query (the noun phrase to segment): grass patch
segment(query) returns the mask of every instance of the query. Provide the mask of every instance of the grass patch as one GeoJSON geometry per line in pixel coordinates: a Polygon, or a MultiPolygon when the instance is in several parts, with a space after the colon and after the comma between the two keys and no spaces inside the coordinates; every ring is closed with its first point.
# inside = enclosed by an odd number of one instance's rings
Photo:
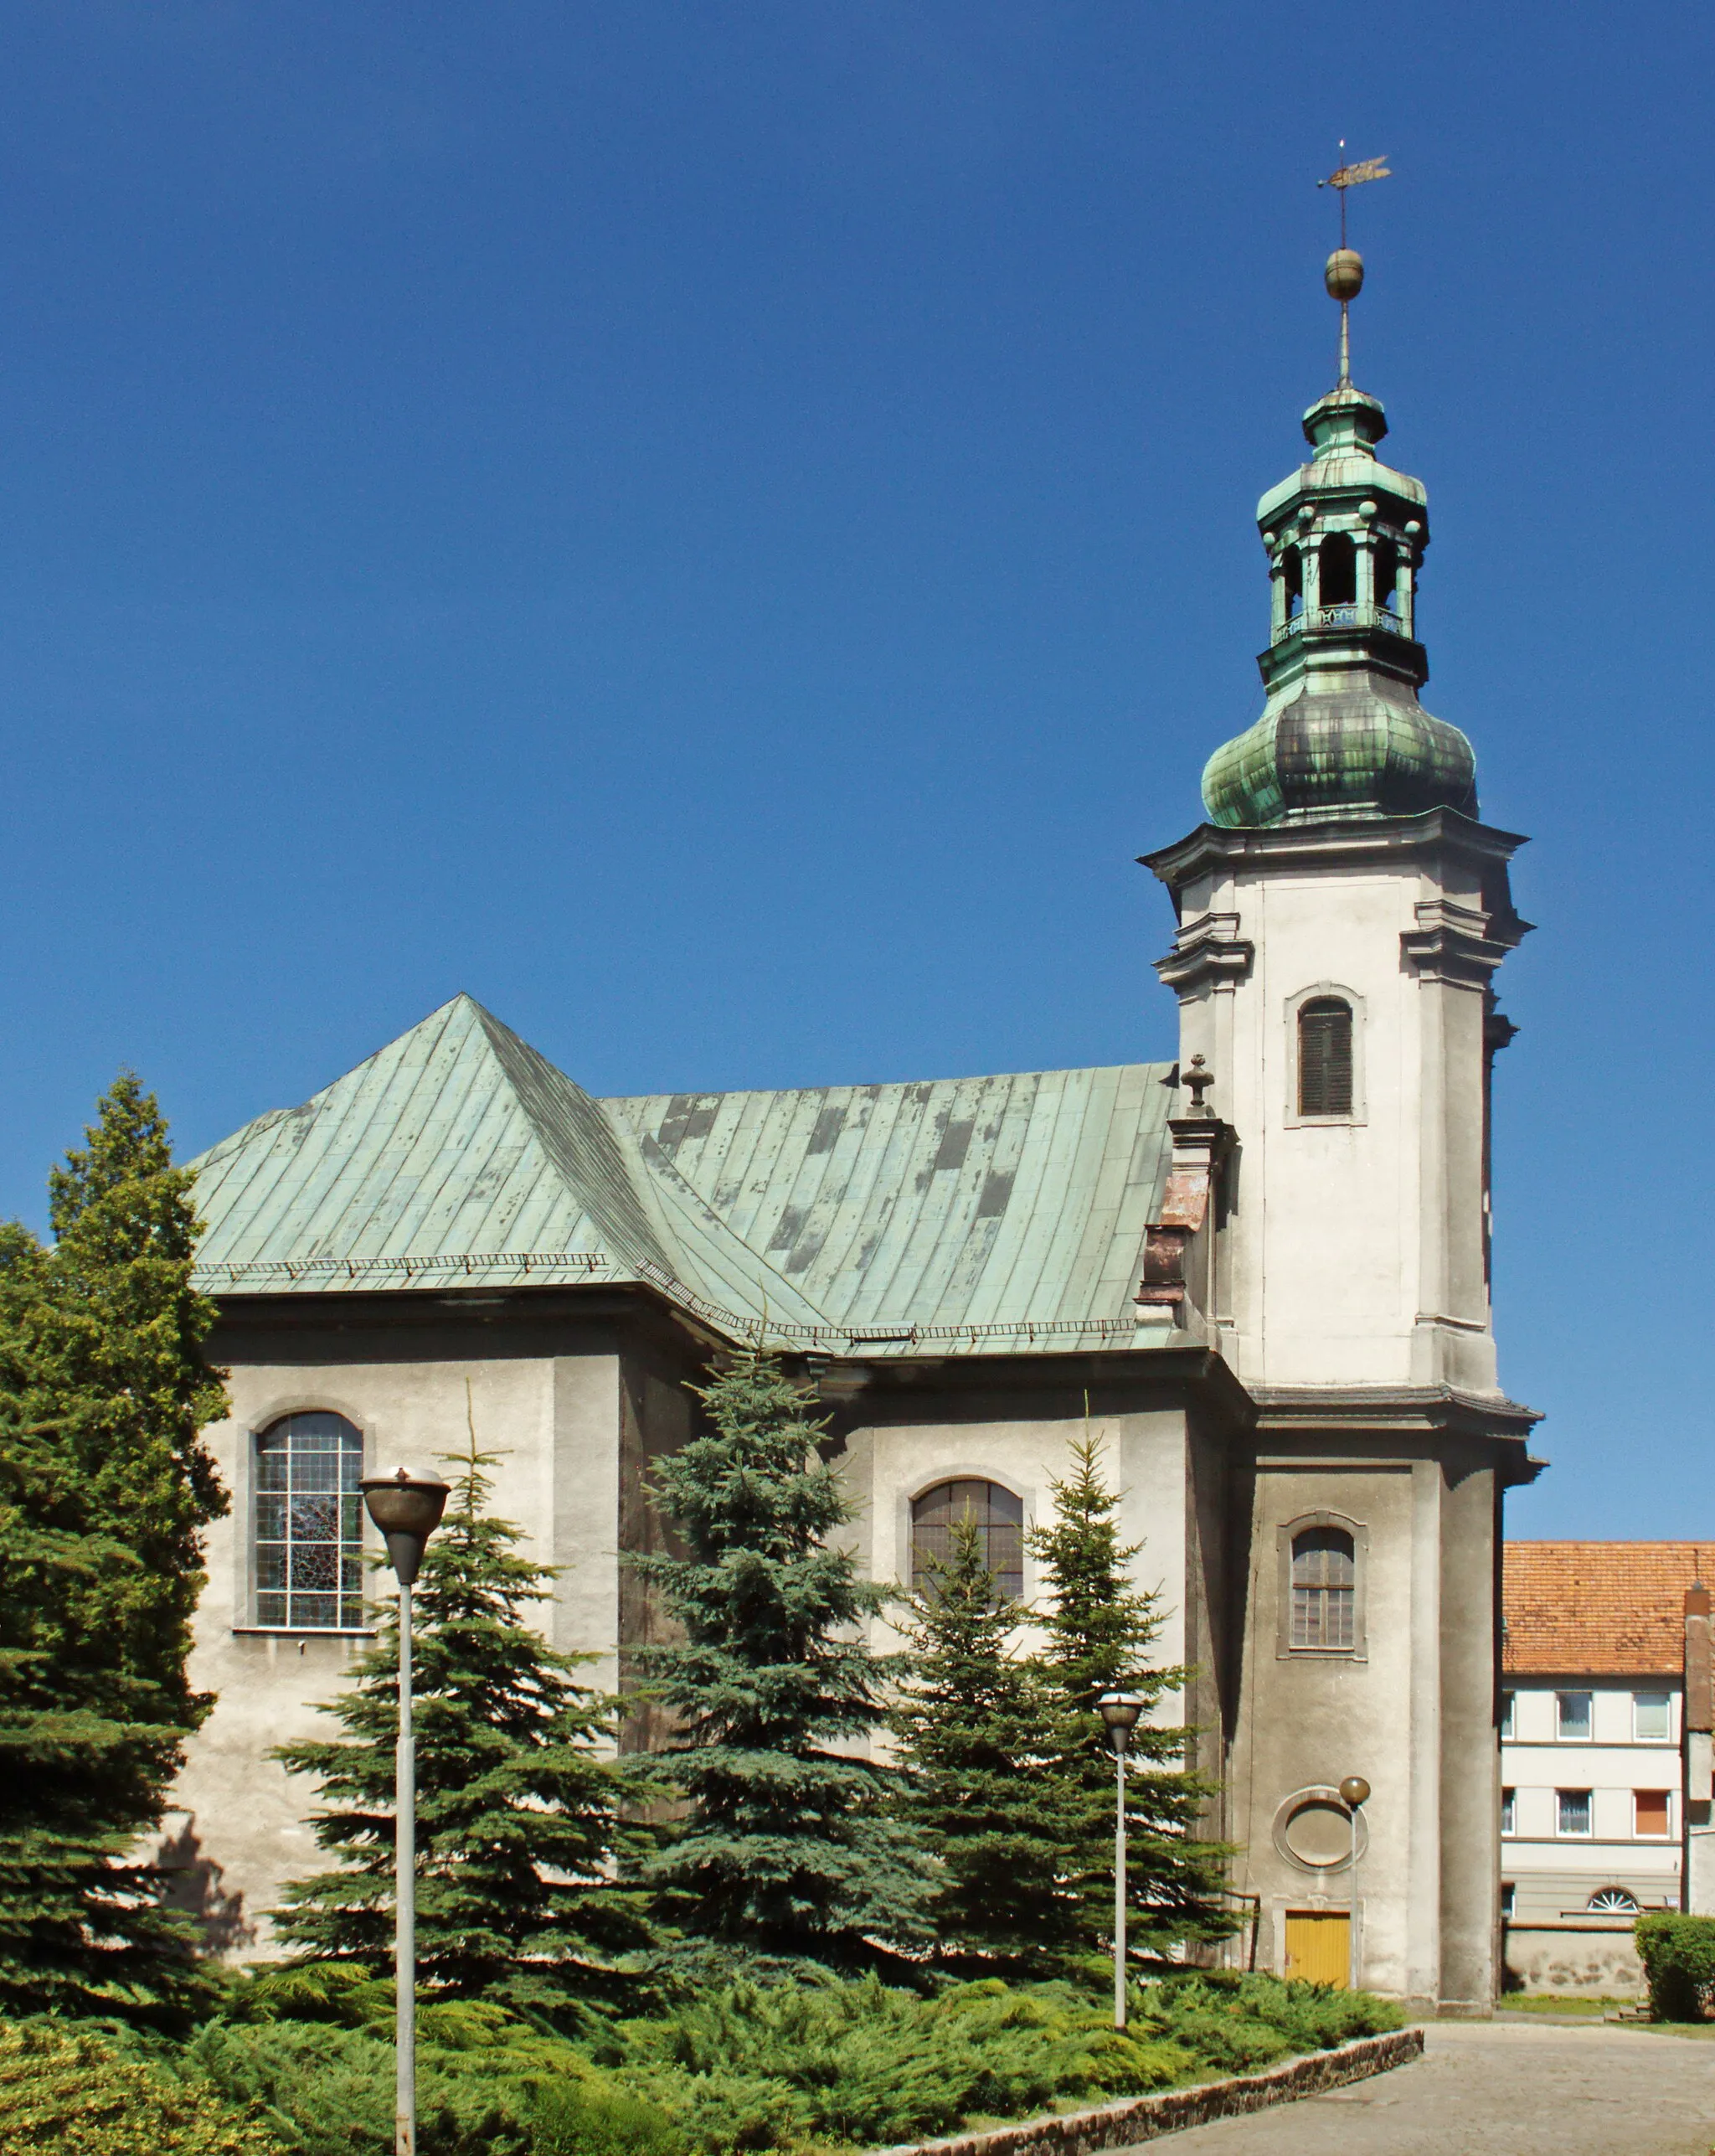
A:
{"type": "Polygon", "coordinates": [[[1638,2007],[1641,2002],[1636,1994],[1622,1997],[1520,1994],[1504,1994],[1497,2003],[1497,2013],[1521,2012],[1532,2014],[1600,2018],[1607,2013],[1638,2007]]]}

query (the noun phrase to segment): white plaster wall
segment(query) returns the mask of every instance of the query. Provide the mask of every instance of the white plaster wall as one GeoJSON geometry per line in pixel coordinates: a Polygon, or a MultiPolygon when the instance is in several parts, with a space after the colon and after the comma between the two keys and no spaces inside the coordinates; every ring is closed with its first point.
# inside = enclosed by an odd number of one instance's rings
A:
{"type": "MultiPolygon", "coordinates": [[[[1052,1480],[1069,1472],[1069,1442],[1084,1435],[1084,1421],[1050,1419],[869,1426],[848,1438],[844,1470],[863,1513],[856,1528],[858,1550],[873,1578],[906,1583],[910,1573],[910,1501],[939,1483],[971,1476],[1001,1483],[1023,1498],[1027,1534],[1023,1596],[1027,1602],[1043,1591],[1040,1568],[1028,1549],[1027,1529],[1053,1519],[1052,1480]]],[[[1162,1627],[1151,1658],[1164,1665],[1179,1663],[1185,1654],[1188,1504],[1187,1434],[1181,1411],[1093,1416],[1087,1428],[1101,1445],[1105,1478],[1121,1492],[1119,1519],[1122,1540],[1142,1545],[1132,1569],[1138,1586],[1161,1595],[1162,1627]]],[[[1168,1722],[1181,1718],[1181,1703],[1168,1699],[1160,1710],[1168,1722]]],[[[878,1644],[891,1647],[899,1637],[893,1626],[878,1627],[878,1644]]]]}
{"type": "Polygon", "coordinates": [[[1266,1385],[1396,1385],[1452,1382],[1482,1390],[1495,1383],[1486,1292],[1481,1272],[1482,1003],[1480,991],[1423,977],[1403,957],[1401,936],[1418,928],[1418,904],[1441,897],[1475,908],[1479,896],[1464,869],[1429,874],[1420,863],[1401,860],[1304,870],[1287,864],[1216,869],[1183,892],[1184,921],[1213,910],[1255,954],[1244,978],[1199,986],[1182,1003],[1182,1059],[1203,1054],[1216,1075],[1211,1105],[1236,1131],[1240,1148],[1224,1240],[1220,1346],[1243,1380],[1266,1385]],[[1349,1122],[1305,1122],[1296,1116],[1295,1005],[1309,991],[1343,992],[1354,1006],[1357,1096],[1349,1122]]]}
{"type": "MultiPolygon", "coordinates": [[[[253,1434],[295,1409],[336,1409],[363,1431],[366,1467],[430,1462],[452,1479],[457,1469],[438,1455],[463,1452],[468,1443],[466,1380],[479,1447],[498,1453],[492,1508],[525,1529],[520,1555],[564,1567],[553,1600],[540,1606],[540,1626],[558,1647],[598,1654],[590,1681],[612,1684],[618,1637],[618,1360],[605,1356],[374,1362],[320,1367],[239,1365],[230,1374],[233,1417],[205,1433],[234,1504],[208,1537],[209,1585],[198,1612],[191,1681],[219,1696],[213,1715],[190,1743],[170,1827],[196,1862],[219,1868],[209,1891],[243,1899],[238,1946],[266,1947],[265,1915],[285,1879],[314,1870],[322,1860],[305,1819],[315,1805],[315,1788],[265,1757],[271,1746],[304,1736],[337,1734],[316,1705],[334,1697],[363,1638],[254,1628],[249,1561],[253,1434]]],[[[377,1599],[391,1591],[391,1575],[379,1575],[372,1591],[377,1599]]]]}

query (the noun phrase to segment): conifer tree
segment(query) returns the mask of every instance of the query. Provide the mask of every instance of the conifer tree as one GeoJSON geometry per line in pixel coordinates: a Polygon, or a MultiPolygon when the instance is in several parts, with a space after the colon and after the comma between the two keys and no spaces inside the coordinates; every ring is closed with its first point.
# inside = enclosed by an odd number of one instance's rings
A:
{"type": "Polygon", "coordinates": [[[838,1478],[816,1449],[824,1426],[806,1416],[806,1397],[770,1354],[754,1349],[699,1391],[709,1426],[657,1467],[654,1490],[677,1525],[687,1555],[633,1557],[685,1634],[683,1643],[646,1650],[655,1691],[681,1718],[661,1765],[688,1803],[686,1825],[645,1869],[666,1917],[703,1953],[767,1973],[812,1962],[846,1971],[871,1965],[920,1935],[927,1866],[888,1811],[896,1771],[840,1749],[879,1731],[886,1717],[880,1689],[898,1671],[894,1661],[871,1655],[861,1628],[885,1607],[888,1591],[861,1577],[852,1554],[827,1540],[853,1515],[838,1478]]]}
{"type": "Polygon", "coordinates": [[[945,1562],[912,1598],[910,1679],[891,1717],[908,1779],[902,1814],[940,1863],[940,1878],[930,1908],[939,1958],[967,1973],[1033,1978],[1051,1976],[1084,1950],[1084,1911],[1069,1878],[1071,1846],[1085,1825],[1080,1792],[1074,1790],[1069,1818],[1057,1781],[1044,1778],[1044,1769],[1067,1749],[1063,1700],[1040,1663],[1018,1653],[1016,1635],[1030,1612],[1000,1592],[974,1519],[954,1522],[945,1562]]]}
{"type": "Polygon", "coordinates": [[[1051,1774],[1060,1792],[1057,1810],[1067,1824],[1068,1867],[1082,1901],[1086,1942],[1096,1951],[1110,1941],[1115,1770],[1096,1702],[1105,1691],[1128,1690],[1142,1698],[1146,1710],[1130,1738],[1127,1771],[1128,1893],[1135,1945],[1160,1948],[1185,1939],[1222,1937],[1233,1928],[1218,1901],[1228,1850],[1197,1839],[1196,1830],[1209,1787],[1185,1766],[1191,1731],[1151,1719],[1160,1703],[1187,1682],[1187,1669],[1152,1665],[1147,1653],[1161,1630],[1160,1596],[1135,1586],[1129,1568],[1142,1545],[1121,1544],[1117,1520],[1119,1494],[1104,1479],[1099,1441],[1087,1434],[1072,1443],[1070,1472],[1050,1483],[1056,1508],[1053,1522],[1030,1530],[1031,1547],[1042,1563],[1049,1599],[1038,1618],[1046,1635],[1043,1666],[1060,1698],[1060,1748],[1051,1774]]]}
{"type": "Polygon", "coordinates": [[[134,1076],[124,1073],[99,1105],[96,1122],[50,1179],[51,1248],[15,1224],[0,1231],[0,2008],[173,2019],[201,1989],[191,1962],[194,1929],[162,1906],[167,1879],[135,1855],[138,1839],[159,1822],[185,1740],[213,1705],[187,1679],[193,1612],[202,1586],[201,1532],[226,1506],[199,1429],[228,1412],[220,1380],[199,1354],[216,1312],[191,1286],[196,1227],[188,1173],[173,1167],[165,1120],[134,1076]]]}
{"type": "MultiPolygon", "coordinates": [[[[446,1999],[486,1998],[574,2023],[588,2008],[623,2000],[631,1985],[623,1959],[650,1940],[637,1896],[615,1883],[616,1860],[626,1839],[621,1806],[636,1777],[597,1749],[611,1733],[615,1701],[578,1684],[571,1672],[593,1658],[554,1650],[523,1621],[523,1607],[548,1599],[555,1571],[514,1555],[522,1529],[487,1511],[497,1455],[479,1451],[473,1430],[467,1453],[446,1457],[456,1471],[444,1523],[427,1545],[415,1593],[414,1676],[418,1834],[417,1949],[420,1978],[429,1995],[446,1999]]],[[[343,1739],[291,1742],[275,1754],[293,1772],[317,1777],[331,1805],[313,1821],[317,1842],[344,1859],[340,1869],[290,1885],[275,1923],[281,1936],[316,1959],[347,1962],[381,1974],[390,1964],[393,1936],[395,1742],[398,1720],[398,1603],[381,1604],[377,1641],[357,1662],[354,1684],[324,1710],[344,1728],[343,1739]]]]}

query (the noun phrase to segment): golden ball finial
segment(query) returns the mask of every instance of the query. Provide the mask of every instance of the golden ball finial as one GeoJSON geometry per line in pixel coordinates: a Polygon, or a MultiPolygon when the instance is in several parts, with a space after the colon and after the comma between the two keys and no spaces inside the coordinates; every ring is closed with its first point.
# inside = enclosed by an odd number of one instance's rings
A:
{"type": "Polygon", "coordinates": [[[1364,276],[1364,267],[1362,257],[1357,251],[1343,246],[1329,255],[1325,269],[1325,285],[1331,297],[1342,304],[1355,298],[1362,290],[1364,276]]]}

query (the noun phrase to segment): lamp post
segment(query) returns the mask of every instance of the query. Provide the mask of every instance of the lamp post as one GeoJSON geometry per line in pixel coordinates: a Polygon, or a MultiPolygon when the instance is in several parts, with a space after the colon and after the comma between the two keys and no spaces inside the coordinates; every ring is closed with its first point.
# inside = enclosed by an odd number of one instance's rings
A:
{"type": "Polygon", "coordinates": [[[449,1494],[449,1485],[434,1472],[414,1473],[401,1465],[384,1474],[364,1478],[361,1486],[369,1518],[385,1537],[390,1562],[399,1584],[399,1730],[396,1757],[395,1861],[396,2092],[394,2156],[415,2156],[415,1787],[412,1699],[412,1593],[429,1537],[440,1521],[449,1494]]]}
{"type": "Polygon", "coordinates": [[[1349,1870],[1351,1904],[1348,1983],[1354,1990],[1361,1988],[1361,1959],[1358,1899],[1357,1890],[1358,1850],[1358,1813],[1371,1794],[1371,1785],[1362,1776],[1349,1776],[1339,1786],[1339,1793],[1348,1810],[1351,1831],[1351,1851],[1349,1870]]]}
{"type": "Polygon", "coordinates": [[[1139,1720],[1145,1703],[1138,1695],[1123,1691],[1103,1694],[1097,1703],[1116,1760],[1116,1794],[1115,1880],[1115,1976],[1114,2027],[1123,2031],[1126,2025],[1126,1870],[1125,1760],[1130,1733],[1139,1720]]]}

